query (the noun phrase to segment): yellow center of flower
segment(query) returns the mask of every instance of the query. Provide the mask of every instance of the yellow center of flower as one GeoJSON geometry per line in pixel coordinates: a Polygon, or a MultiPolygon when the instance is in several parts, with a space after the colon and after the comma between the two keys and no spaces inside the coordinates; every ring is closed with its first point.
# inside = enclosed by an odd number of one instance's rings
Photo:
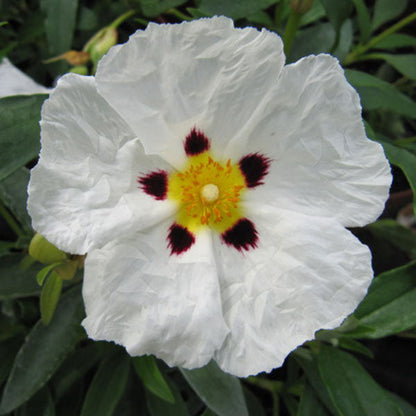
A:
{"type": "Polygon", "coordinates": [[[243,215],[240,202],[243,194],[247,188],[244,176],[241,172],[238,164],[233,164],[230,159],[224,162],[215,161],[210,152],[207,151],[199,155],[188,157],[186,167],[180,172],[171,173],[168,179],[168,198],[178,203],[178,211],[176,222],[190,231],[195,232],[202,227],[208,226],[222,233],[234,225],[243,215]]]}

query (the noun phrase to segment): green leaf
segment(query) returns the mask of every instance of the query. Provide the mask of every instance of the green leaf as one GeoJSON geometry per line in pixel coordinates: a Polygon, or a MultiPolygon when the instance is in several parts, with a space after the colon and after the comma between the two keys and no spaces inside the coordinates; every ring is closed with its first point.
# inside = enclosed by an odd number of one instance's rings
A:
{"type": "Polygon", "coordinates": [[[241,385],[239,379],[222,371],[215,362],[211,361],[207,366],[193,370],[180,369],[183,375],[189,384],[207,406],[219,416],[248,416],[248,412],[241,385]]]}
{"type": "Polygon", "coordinates": [[[379,386],[354,357],[347,353],[321,344],[317,358],[318,366],[321,377],[336,410],[336,415],[343,416],[402,416],[402,412],[396,403],[390,398],[389,393],[379,386]]]}
{"type": "Polygon", "coordinates": [[[374,48],[381,49],[393,49],[407,47],[412,47],[416,46],[416,37],[411,36],[406,34],[395,33],[387,36],[375,45],[374,48]]]}
{"type": "Polygon", "coordinates": [[[399,55],[385,54],[378,53],[373,55],[375,58],[384,60],[392,66],[399,72],[407,77],[411,79],[416,80],[416,54],[403,54],[399,55]]]}
{"type": "Polygon", "coordinates": [[[139,0],[140,5],[142,9],[144,15],[148,17],[154,17],[159,15],[165,12],[169,9],[176,7],[186,2],[186,0],[139,0]]]}
{"type": "Polygon", "coordinates": [[[61,293],[62,289],[63,281],[56,272],[52,271],[42,289],[40,300],[40,306],[41,318],[44,325],[49,325],[52,319],[58,303],[61,293]]]}
{"type": "Polygon", "coordinates": [[[401,15],[404,11],[407,6],[407,0],[377,0],[375,4],[374,14],[373,19],[372,26],[374,31],[383,24],[401,15]]]}
{"type": "Polygon", "coordinates": [[[143,356],[139,357],[134,357],[132,360],[133,365],[137,373],[141,379],[146,388],[157,396],[166,401],[172,403],[174,402],[174,397],[168,385],[159,369],[155,360],[153,356],[143,356]]]}
{"type": "Polygon", "coordinates": [[[46,278],[52,270],[62,263],[60,262],[55,262],[45,267],[38,272],[36,276],[36,280],[39,285],[42,286],[46,278]]]}
{"type": "Polygon", "coordinates": [[[18,410],[16,416],[55,416],[55,409],[53,400],[49,389],[45,386],[20,408],[18,410]]]}
{"type": "Polygon", "coordinates": [[[80,323],[84,315],[84,309],[79,286],[67,291],[63,296],[57,308],[54,319],[47,328],[40,320],[31,330],[17,356],[5,387],[0,407],[0,411],[7,413],[21,405],[43,387],[73,348],[85,335],[80,323]]]}
{"type": "Polygon", "coordinates": [[[230,1],[216,0],[202,0],[198,8],[202,12],[211,16],[216,15],[223,15],[235,19],[243,18],[265,9],[274,4],[279,0],[258,0],[256,1],[248,0],[230,1]]]}
{"type": "Polygon", "coordinates": [[[360,337],[373,338],[378,338],[394,334],[416,326],[416,263],[412,262],[402,267],[397,268],[381,274],[375,278],[370,287],[367,295],[353,314],[362,324],[373,329],[366,334],[361,334],[360,337]]]}
{"type": "Polygon", "coordinates": [[[160,398],[147,390],[145,391],[146,395],[146,399],[149,412],[151,416],[159,416],[163,415],[176,416],[190,416],[188,409],[178,390],[175,385],[167,380],[174,397],[174,403],[170,403],[165,400],[160,399],[160,398]]]}
{"type": "MultiPolygon", "coordinates": [[[[413,195],[416,195],[416,155],[403,148],[400,148],[392,144],[381,140],[377,140],[382,144],[387,157],[391,163],[397,166],[402,170],[406,177],[412,190],[413,190],[413,195]]],[[[416,214],[416,201],[414,198],[413,203],[414,211],[416,214]]]]}
{"type": "Polygon", "coordinates": [[[317,363],[315,359],[310,351],[304,348],[297,348],[292,354],[295,359],[302,368],[306,374],[308,380],[311,385],[321,401],[328,409],[332,415],[337,415],[336,410],[328,393],[319,372],[317,363]]]}
{"type": "Polygon", "coordinates": [[[257,397],[257,395],[252,392],[248,388],[244,388],[243,390],[246,403],[247,403],[247,408],[250,416],[266,416],[266,412],[264,408],[263,407],[261,400],[257,397]]]}
{"type": "Polygon", "coordinates": [[[351,0],[339,0],[335,1],[331,0],[320,0],[322,4],[326,11],[329,20],[337,32],[340,28],[344,21],[348,18],[352,11],[353,5],[351,0]]]}
{"type": "Polygon", "coordinates": [[[54,56],[65,52],[71,49],[74,30],[75,29],[76,17],[78,5],[78,0],[42,0],[42,8],[46,15],[45,24],[45,29],[50,53],[54,56]]]}
{"type": "Polygon", "coordinates": [[[380,238],[388,241],[395,246],[412,257],[416,257],[416,234],[412,230],[401,225],[395,220],[385,219],[374,222],[366,227],[376,236],[380,238]]]}
{"type": "Polygon", "coordinates": [[[389,110],[413,119],[416,119],[416,103],[406,96],[398,91],[395,87],[390,84],[364,72],[353,70],[345,70],[345,74],[348,80],[357,90],[360,95],[362,104],[365,110],[369,110],[382,109],[389,110]]]}
{"type": "Polygon", "coordinates": [[[21,337],[15,337],[10,339],[9,339],[0,343],[0,358],[1,356],[0,365],[0,387],[4,381],[7,377],[11,369],[16,355],[21,345],[22,341],[21,337]]]}
{"type": "Polygon", "coordinates": [[[357,14],[357,20],[360,32],[360,41],[363,43],[368,40],[371,32],[371,18],[368,10],[363,0],[352,0],[355,6],[357,14]]]}
{"type": "Polygon", "coordinates": [[[40,131],[39,122],[41,105],[48,95],[34,95],[30,96],[19,96],[0,98],[0,181],[33,159],[38,155],[40,146],[40,131]]]}
{"type": "Polygon", "coordinates": [[[309,384],[310,383],[305,383],[303,394],[302,394],[297,414],[297,416],[329,416],[329,414],[324,406],[315,393],[313,389],[309,384]]]}
{"type": "Polygon", "coordinates": [[[392,398],[398,405],[402,411],[403,412],[403,416],[416,416],[416,408],[414,407],[409,403],[405,400],[393,393],[389,392],[392,398]]]}
{"type": "Polygon", "coordinates": [[[351,19],[347,19],[342,25],[339,34],[339,40],[336,48],[333,53],[334,57],[335,55],[341,62],[350,50],[352,44],[353,38],[353,27],[351,19]]]}
{"type": "Polygon", "coordinates": [[[23,268],[22,263],[25,258],[25,256],[18,254],[12,254],[1,257],[0,268],[0,300],[7,299],[13,299],[23,297],[36,295],[40,293],[40,289],[36,281],[35,277],[40,268],[44,266],[37,264],[32,264],[28,269],[23,268]]]}
{"type": "Polygon", "coordinates": [[[100,356],[95,343],[93,343],[85,347],[78,349],[65,360],[62,365],[54,375],[52,379],[55,395],[57,398],[61,398],[64,394],[68,392],[72,386],[82,378],[97,362],[100,356]]]}
{"type": "Polygon", "coordinates": [[[304,56],[328,52],[330,51],[335,41],[336,33],[331,24],[327,23],[321,23],[298,32],[295,38],[291,53],[288,58],[288,62],[292,62],[296,61],[304,56]]]}
{"type": "Polygon", "coordinates": [[[314,2],[310,10],[301,17],[300,26],[305,26],[315,22],[316,21],[320,19],[326,15],[326,11],[322,5],[319,1],[314,1],[314,2]]]}
{"type": "Polygon", "coordinates": [[[28,234],[32,232],[31,219],[27,212],[26,204],[27,200],[27,187],[29,179],[29,171],[25,168],[20,168],[0,182],[0,198],[6,207],[7,206],[28,234]]]}
{"type": "Polygon", "coordinates": [[[130,364],[129,359],[126,353],[123,351],[111,355],[104,360],[98,369],[87,392],[85,400],[82,409],[81,416],[112,416],[113,412],[122,396],[123,395],[129,373],[130,364]]]}

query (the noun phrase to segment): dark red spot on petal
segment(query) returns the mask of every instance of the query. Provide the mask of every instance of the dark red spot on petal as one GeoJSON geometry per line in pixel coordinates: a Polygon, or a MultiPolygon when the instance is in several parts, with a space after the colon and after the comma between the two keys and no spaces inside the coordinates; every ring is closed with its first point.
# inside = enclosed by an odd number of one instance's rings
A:
{"type": "Polygon", "coordinates": [[[210,149],[210,142],[203,132],[193,127],[191,131],[187,136],[184,143],[184,148],[187,156],[192,156],[200,154],[210,149]]]}
{"type": "Polygon", "coordinates": [[[263,184],[262,180],[267,174],[270,166],[271,160],[263,155],[257,153],[253,153],[246,156],[242,158],[239,162],[240,169],[244,176],[246,181],[247,187],[252,188],[263,184]]]}
{"type": "Polygon", "coordinates": [[[175,254],[178,255],[188,250],[195,242],[195,238],[192,233],[185,228],[175,223],[169,228],[168,238],[167,236],[168,242],[168,246],[171,251],[171,255],[175,254]]]}
{"type": "Polygon", "coordinates": [[[222,234],[221,235],[222,240],[228,245],[233,247],[240,251],[245,250],[247,251],[251,248],[256,248],[258,240],[258,233],[254,225],[251,221],[246,218],[242,218],[234,226],[222,234]]]}
{"type": "Polygon", "coordinates": [[[146,175],[139,177],[137,181],[142,186],[140,186],[143,191],[157,200],[162,200],[166,198],[167,190],[167,172],[160,170],[154,171],[146,175]]]}

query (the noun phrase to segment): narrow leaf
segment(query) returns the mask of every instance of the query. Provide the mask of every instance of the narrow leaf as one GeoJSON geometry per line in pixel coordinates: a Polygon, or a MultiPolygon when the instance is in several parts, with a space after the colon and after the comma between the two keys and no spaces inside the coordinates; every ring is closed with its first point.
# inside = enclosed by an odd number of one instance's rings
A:
{"type": "Polygon", "coordinates": [[[292,49],[292,50],[288,58],[288,62],[293,62],[307,55],[329,52],[334,44],[336,37],[336,32],[330,23],[321,23],[305,29],[301,31],[296,35],[292,49]]]}
{"type": "MultiPolygon", "coordinates": [[[[413,190],[413,195],[416,195],[416,155],[403,148],[400,148],[391,143],[385,142],[387,141],[377,140],[382,144],[387,157],[391,163],[397,166],[402,170],[406,177],[412,190],[413,190]]],[[[416,201],[414,198],[413,205],[414,211],[416,214],[416,201]]]]}
{"type": "Polygon", "coordinates": [[[368,334],[360,334],[361,337],[374,338],[378,338],[394,334],[416,326],[416,309],[414,306],[416,303],[416,262],[412,262],[402,267],[397,268],[381,274],[375,278],[369,289],[368,293],[357,309],[354,314],[361,324],[371,328],[368,334]]]}
{"type": "Polygon", "coordinates": [[[63,281],[56,272],[52,271],[44,286],[43,286],[40,298],[40,306],[41,318],[44,325],[49,325],[52,319],[60,297],[62,289],[63,281]]]}
{"type": "Polygon", "coordinates": [[[379,58],[384,60],[392,66],[399,72],[405,76],[411,79],[416,80],[416,54],[395,54],[397,55],[387,54],[378,53],[373,55],[379,58]]]}
{"type": "Polygon", "coordinates": [[[40,289],[35,278],[36,274],[43,265],[39,264],[33,264],[27,268],[23,267],[22,263],[25,258],[25,256],[18,254],[12,254],[1,257],[0,266],[0,300],[7,299],[13,299],[23,297],[36,295],[40,293],[40,289]]]}
{"type": "Polygon", "coordinates": [[[224,15],[234,19],[239,19],[253,14],[261,10],[263,10],[278,2],[278,0],[259,0],[255,1],[249,0],[229,1],[217,0],[201,0],[198,9],[202,12],[211,16],[216,15],[224,15]]]}
{"type": "Polygon", "coordinates": [[[100,356],[95,343],[93,343],[85,347],[78,349],[66,359],[62,365],[55,374],[52,380],[54,387],[55,396],[59,399],[78,381],[96,364],[100,356]]]}
{"type": "Polygon", "coordinates": [[[154,394],[167,402],[174,403],[174,397],[168,385],[159,369],[155,360],[153,356],[142,356],[140,357],[136,357],[132,359],[133,365],[137,373],[141,379],[146,388],[154,394]]]}
{"type": "Polygon", "coordinates": [[[139,0],[142,10],[144,15],[148,17],[154,17],[159,15],[165,12],[169,9],[176,7],[184,3],[187,0],[139,0]]]}
{"type": "Polygon", "coordinates": [[[130,364],[129,359],[124,351],[121,353],[111,354],[108,358],[104,360],[98,369],[88,390],[82,409],[81,416],[112,416],[113,412],[122,396],[124,391],[129,373],[130,364]]]}
{"type": "Polygon", "coordinates": [[[297,416],[329,416],[329,414],[325,407],[319,399],[315,393],[312,387],[306,382],[301,398],[297,414],[297,416]]]}
{"type": "Polygon", "coordinates": [[[408,47],[412,47],[416,46],[416,37],[405,34],[395,33],[387,36],[375,45],[374,48],[381,49],[392,49],[408,47]]]}
{"type": "Polygon", "coordinates": [[[165,400],[160,399],[160,398],[152,393],[148,390],[145,391],[146,395],[147,406],[150,414],[152,416],[168,415],[171,416],[190,416],[187,406],[182,398],[180,393],[173,382],[168,384],[173,394],[174,398],[174,403],[170,403],[165,400]]]}
{"type": "Polygon", "coordinates": [[[338,415],[331,399],[319,372],[318,367],[316,360],[310,351],[305,348],[298,348],[292,353],[294,358],[302,368],[306,374],[308,381],[313,388],[316,393],[321,401],[330,412],[331,415],[338,415]]]}
{"type": "Polygon", "coordinates": [[[183,375],[189,384],[207,406],[219,416],[232,416],[237,415],[244,416],[248,416],[248,412],[241,385],[239,379],[224,372],[219,368],[215,362],[211,361],[207,366],[193,370],[180,369],[183,375]]]}
{"type": "Polygon", "coordinates": [[[71,49],[73,35],[75,27],[77,9],[78,7],[78,0],[43,0],[42,4],[44,12],[46,13],[45,28],[49,47],[49,51],[53,56],[67,51],[71,49]]]}
{"type": "Polygon", "coordinates": [[[416,257],[416,234],[410,229],[403,226],[394,220],[389,219],[385,219],[374,222],[366,227],[376,236],[389,242],[393,245],[401,250],[405,253],[414,258],[416,257]]]}
{"type": "Polygon", "coordinates": [[[351,0],[339,0],[335,1],[331,0],[320,0],[326,11],[329,20],[337,32],[338,32],[340,28],[344,21],[348,18],[352,11],[353,7],[351,0]]]}
{"type": "Polygon", "coordinates": [[[25,168],[21,168],[0,182],[0,198],[6,207],[7,206],[28,234],[32,233],[31,220],[27,212],[26,204],[27,200],[27,187],[29,179],[29,171],[25,168]]]}
{"type": "Polygon", "coordinates": [[[355,358],[349,354],[332,347],[321,345],[317,359],[319,372],[334,406],[337,410],[336,414],[341,416],[402,416],[402,412],[386,391],[376,383],[355,358]]]}
{"type": "Polygon", "coordinates": [[[404,11],[407,5],[407,0],[376,0],[375,6],[372,26],[374,31],[383,24],[401,15],[404,11]]]}
{"type": "Polygon", "coordinates": [[[39,285],[42,286],[46,278],[52,270],[62,263],[60,262],[55,262],[45,267],[38,272],[36,276],[36,280],[39,285]]]}
{"type": "Polygon", "coordinates": [[[364,72],[353,70],[346,70],[345,74],[349,82],[356,88],[360,95],[363,107],[367,110],[384,109],[389,110],[413,119],[416,119],[416,103],[406,96],[398,91],[395,87],[390,84],[364,72]]]}
{"type": "Polygon", "coordinates": [[[17,416],[55,416],[55,409],[53,400],[49,389],[45,386],[20,408],[19,409],[17,416]]]}
{"type": "Polygon", "coordinates": [[[371,18],[368,10],[366,4],[365,6],[364,0],[352,0],[355,6],[357,14],[357,19],[360,32],[360,40],[363,44],[369,38],[371,31],[371,18]]]}
{"type": "Polygon", "coordinates": [[[34,95],[30,96],[20,96],[1,98],[0,101],[0,181],[33,159],[38,155],[40,146],[40,130],[39,123],[41,106],[47,95],[34,95]]]}
{"type": "Polygon", "coordinates": [[[62,297],[55,314],[55,318],[47,328],[40,321],[36,324],[27,337],[17,356],[3,393],[0,410],[7,413],[16,408],[26,401],[42,388],[74,347],[85,335],[80,323],[84,313],[83,303],[79,287],[74,287],[66,292],[62,297]]]}

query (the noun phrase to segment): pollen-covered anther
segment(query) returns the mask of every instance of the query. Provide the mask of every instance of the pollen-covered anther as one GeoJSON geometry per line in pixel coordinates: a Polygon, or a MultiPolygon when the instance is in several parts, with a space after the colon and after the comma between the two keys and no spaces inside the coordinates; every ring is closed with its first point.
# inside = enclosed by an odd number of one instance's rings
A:
{"type": "Polygon", "coordinates": [[[221,233],[227,229],[241,217],[239,205],[241,194],[247,188],[245,179],[238,164],[233,164],[230,159],[223,162],[215,160],[208,150],[203,153],[189,158],[187,167],[181,172],[169,177],[168,198],[176,200],[180,206],[177,222],[195,233],[200,226],[209,226],[221,233]]]}

